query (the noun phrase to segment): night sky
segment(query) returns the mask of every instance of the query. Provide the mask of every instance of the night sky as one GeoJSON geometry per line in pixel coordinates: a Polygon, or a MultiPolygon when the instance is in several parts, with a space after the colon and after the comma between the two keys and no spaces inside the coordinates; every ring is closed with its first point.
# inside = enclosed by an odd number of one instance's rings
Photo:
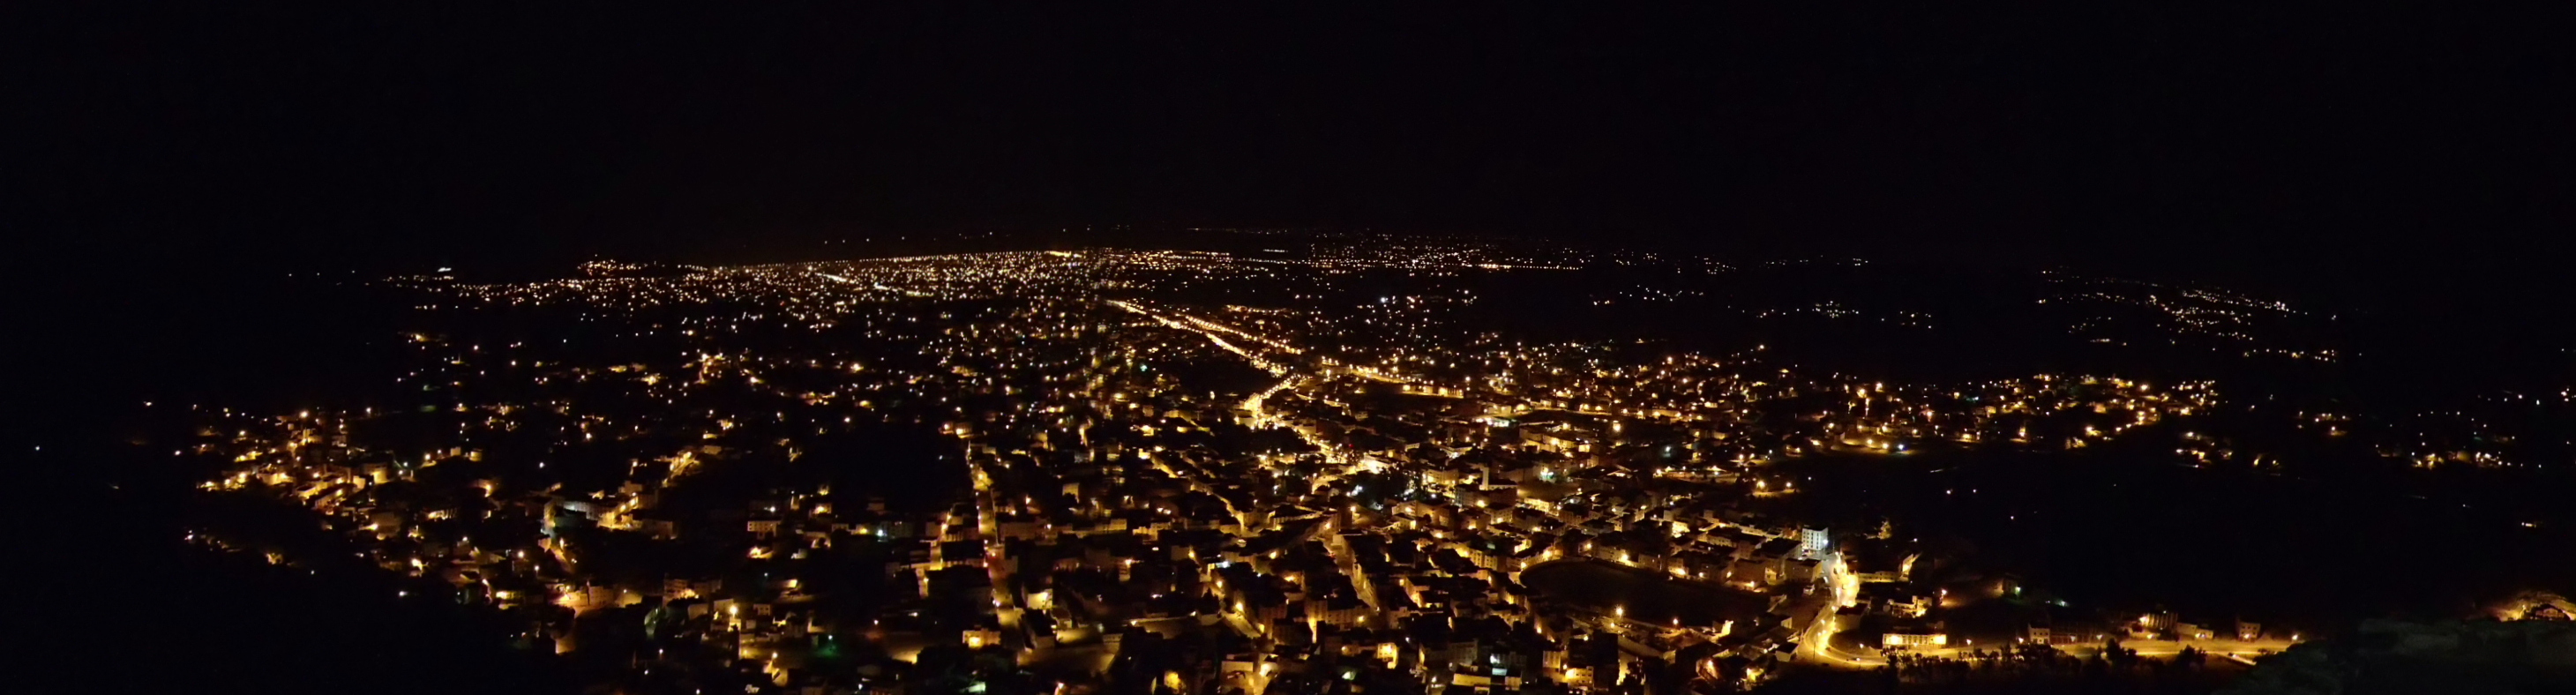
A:
{"type": "Polygon", "coordinates": [[[2035,14],[1950,8],[1799,10],[1711,5],[1653,12],[1432,3],[1407,9],[1005,7],[919,3],[792,13],[774,9],[685,12],[606,7],[486,14],[435,8],[194,6],[49,17],[16,63],[45,89],[40,242],[72,250],[327,264],[422,257],[473,259],[553,251],[638,255],[887,232],[1115,224],[1295,225],[1551,235],[1756,255],[1809,253],[1979,259],[2229,274],[2464,271],[2561,232],[2576,207],[2564,58],[2541,17],[2461,17],[2374,7],[2336,11],[2059,8],[2035,14]]]}

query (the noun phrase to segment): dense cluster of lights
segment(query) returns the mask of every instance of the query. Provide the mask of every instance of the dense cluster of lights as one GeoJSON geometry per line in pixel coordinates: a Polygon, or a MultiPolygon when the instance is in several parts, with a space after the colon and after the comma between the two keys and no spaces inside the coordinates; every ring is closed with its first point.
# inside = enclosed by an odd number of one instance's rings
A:
{"type": "MultiPolygon", "coordinates": [[[[311,509],[352,542],[351,556],[511,613],[568,652],[585,615],[649,604],[652,651],[615,678],[644,690],[677,688],[690,668],[728,668],[775,688],[852,685],[814,664],[841,639],[873,641],[901,660],[926,639],[1020,652],[1023,664],[1090,652],[1119,630],[1198,625],[1234,630],[1261,647],[1239,671],[1256,686],[1275,673],[1350,663],[1424,683],[1554,681],[1593,688],[1620,670],[1567,646],[1593,637],[1668,648],[1709,641],[1726,657],[1790,648],[1853,664],[1869,659],[1826,649],[1832,629],[1756,630],[1787,615],[1826,625],[1869,584],[1900,583],[1911,569],[1845,557],[1841,533],[1747,512],[1746,501],[1799,494],[1798,482],[1767,467],[1785,458],[1825,453],[1901,457],[1936,448],[2086,448],[2173,419],[2231,407],[2213,382],[2146,383],[2112,375],[2044,374],[1956,383],[1890,383],[1780,362],[1763,345],[1725,353],[1639,347],[1635,340],[1531,340],[1476,321],[1488,275],[1647,264],[1720,274],[1732,266],[1645,254],[1535,254],[1492,245],[1382,238],[1276,254],[1111,250],[993,253],[674,270],[602,261],[576,279],[460,286],[443,275],[405,277],[433,326],[405,336],[406,368],[386,405],[267,417],[211,408],[191,453],[228,462],[206,490],[261,491],[311,509]],[[1723,608],[1667,615],[1541,602],[1523,580],[1525,569],[1582,557],[1705,587],[1723,608]],[[898,596],[879,605],[815,600],[852,584],[828,572],[858,557],[886,568],[898,596]],[[874,471],[869,447],[890,430],[942,441],[925,470],[874,471]],[[904,501],[850,489],[871,477],[937,476],[962,477],[957,499],[904,501]],[[654,546],[723,548],[723,563],[637,562],[654,546]],[[1475,658],[1413,640],[1434,621],[1475,658]],[[951,614],[962,591],[977,610],[951,614]]],[[[2153,308],[2174,329],[2227,337],[2284,306],[2205,290],[2141,294],[2085,283],[2057,299],[2153,308]]],[[[2199,465],[2241,456],[2216,438],[2186,432],[2176,454],[2199,465]]],[[[1681,301],[1697,291],[1635,287],[1599,301],[1681,301]]],[[[1858,317],[1858,310],[1826,302],[1772,311],[1858,317]]],[[[2339,434],[2349,418],[2302,412],[2303,422],[2339,434]]],[[[1929,315],[1901,311],[1881,319],[1919,327],[1929,315]]],[[[209,529],[190,538],[240,546],[209,529]]]]}

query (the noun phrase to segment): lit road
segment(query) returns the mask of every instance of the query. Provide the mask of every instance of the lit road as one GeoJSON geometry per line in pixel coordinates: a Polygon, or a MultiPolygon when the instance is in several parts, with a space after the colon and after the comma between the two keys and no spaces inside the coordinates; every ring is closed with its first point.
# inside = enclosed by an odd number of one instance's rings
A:
{"type": "MultiPolygon", "coordinates": [[[[1258,345],[1266,346],[1294,355],[1303,351],[1283,342],[1249,333],[1215,322],[1184,315],[1178,320],[1158,314],[1133,303],[1113,300],[1109,303],[1124,310],[1151,318],[1167,327],[1201,334],[1222,349],[1243,357],[1255,365],[1283,377],[1281,381],[1246,398],[1242,405],[1253,427],[1277,426],[1286,428],[1322,452],[1326,460],[1347,469],[1354,463],[1334,445],[1307,428],[1273,413],[1267,406],[1268,399],[1282,392],[1292,390],[1311,381],[1308,375],[1292,373],[1287,365],[1264,358],[1226,339],[1221,333],[1231,334],[1258,345]]],[[[1335,535],[1327,538],[1325,548],[1336,564],[1352,577],[1363,601],[1373,608],[1380,604],[1358,561],[1347,544],[1335,535]]],[[[1313,489],[1319,492],[1330,488],[1344,476],[1337,472],[1313,477],[1313,489]]],[[[1229,613],[1228,620],[1240,622],[1240,617],[1229,613]]],[[[1191,481],[1204,487],[1205,481],[1191,481]]]]}
{"type": "MultiPolygon", "coordinates": [[[[2181,642],[2157,641],[2122,641],[2121,647],[2135,651],[2140,657],[2167,658],[2175,656],[2186,646],[2217,656],[2235,656],[2247,658],[2257,658],[2266,654],[2280,652],[2298,643],[2290,640],[2273,638],[2254,640],[2193,640],[2181,642]]],[[[2079,656],[2089,656],[2100,649],[2098,644],[2076,644],[2059,647],[2060,651],[2079,656]]]]}
{"type": "MultiPolygon", "coordinates": [[[[1267,407],[1267,400],[1281,392],[1291,390],[1308,382],[1309,376],[1291,373],[1288,366],[1249,351],[1220,335],[1226,333],[1291,354],[1298,354],[1303,351],[1277,340],[1252,334],[1220,323],[1183,315],[1176,320],[1130,302],[1113,300],[1109,303],[1124,310],[1151,318],[1167,327],[1200,334],[1222,349],[1243,357],[1257,366],[1283,376],[1280,382],[1247,398],[1242,404],[1254,427],[1273,426],[1284,427],[1321,451],[1328,462],[1347,467],[1356,464],[1366,466],[1370,461],[1355,461],[1308,428],[1275,415],[1267,407]]],[[[1320,489],[1340,479],[1341,475],[1332,474],[1314,479],[1315,486],[1320,489]]],[[[1386,380],[1373,374],[1361,373],[1369,378],[1386,380]]]]}
{"type": "Polygon", "coordinates": [[[1836,606],[1835,602],[1827,601],[1820,607],[1808,626],[1796,638],[1799,645],[1797,653],[1801,661],[1858,669],[1878,668],[1886,662],[1875,655],[1853,654],[1834,648],[1831,643],[1836,606]]]}

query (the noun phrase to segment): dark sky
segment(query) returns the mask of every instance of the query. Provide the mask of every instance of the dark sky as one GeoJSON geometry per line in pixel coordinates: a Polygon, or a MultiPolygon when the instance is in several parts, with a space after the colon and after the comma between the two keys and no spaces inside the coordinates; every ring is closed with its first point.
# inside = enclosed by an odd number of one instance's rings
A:
{"type": "Polygon", "coordinates": [[[32,18],[10,59],[39,88],[36,186],[26,240],[78,261],[111,254],[285,265],[550,252],[678,253],[710,245],[892,231],[1109,224],[1287,224],[1556,235],[1752,254],[1809,253],[2012,260],[2234,276],[2348,277],[2402,271],[2453,278],[2545,270],[2576,210],[2562,18],[2447,16],[2365,2],[2334,10],[2059,7],[2029,14],[1917,4],[1903,9],[1789,9],[1739,2],[1650,10],[1425,3],[1398,9],[1223,3],[1136,6],[847,3],[817,14],[763,6],[681,12],[613,4],[490,13],[374,2],[289,8],[210,3],[76,11],[32,18]]]}

